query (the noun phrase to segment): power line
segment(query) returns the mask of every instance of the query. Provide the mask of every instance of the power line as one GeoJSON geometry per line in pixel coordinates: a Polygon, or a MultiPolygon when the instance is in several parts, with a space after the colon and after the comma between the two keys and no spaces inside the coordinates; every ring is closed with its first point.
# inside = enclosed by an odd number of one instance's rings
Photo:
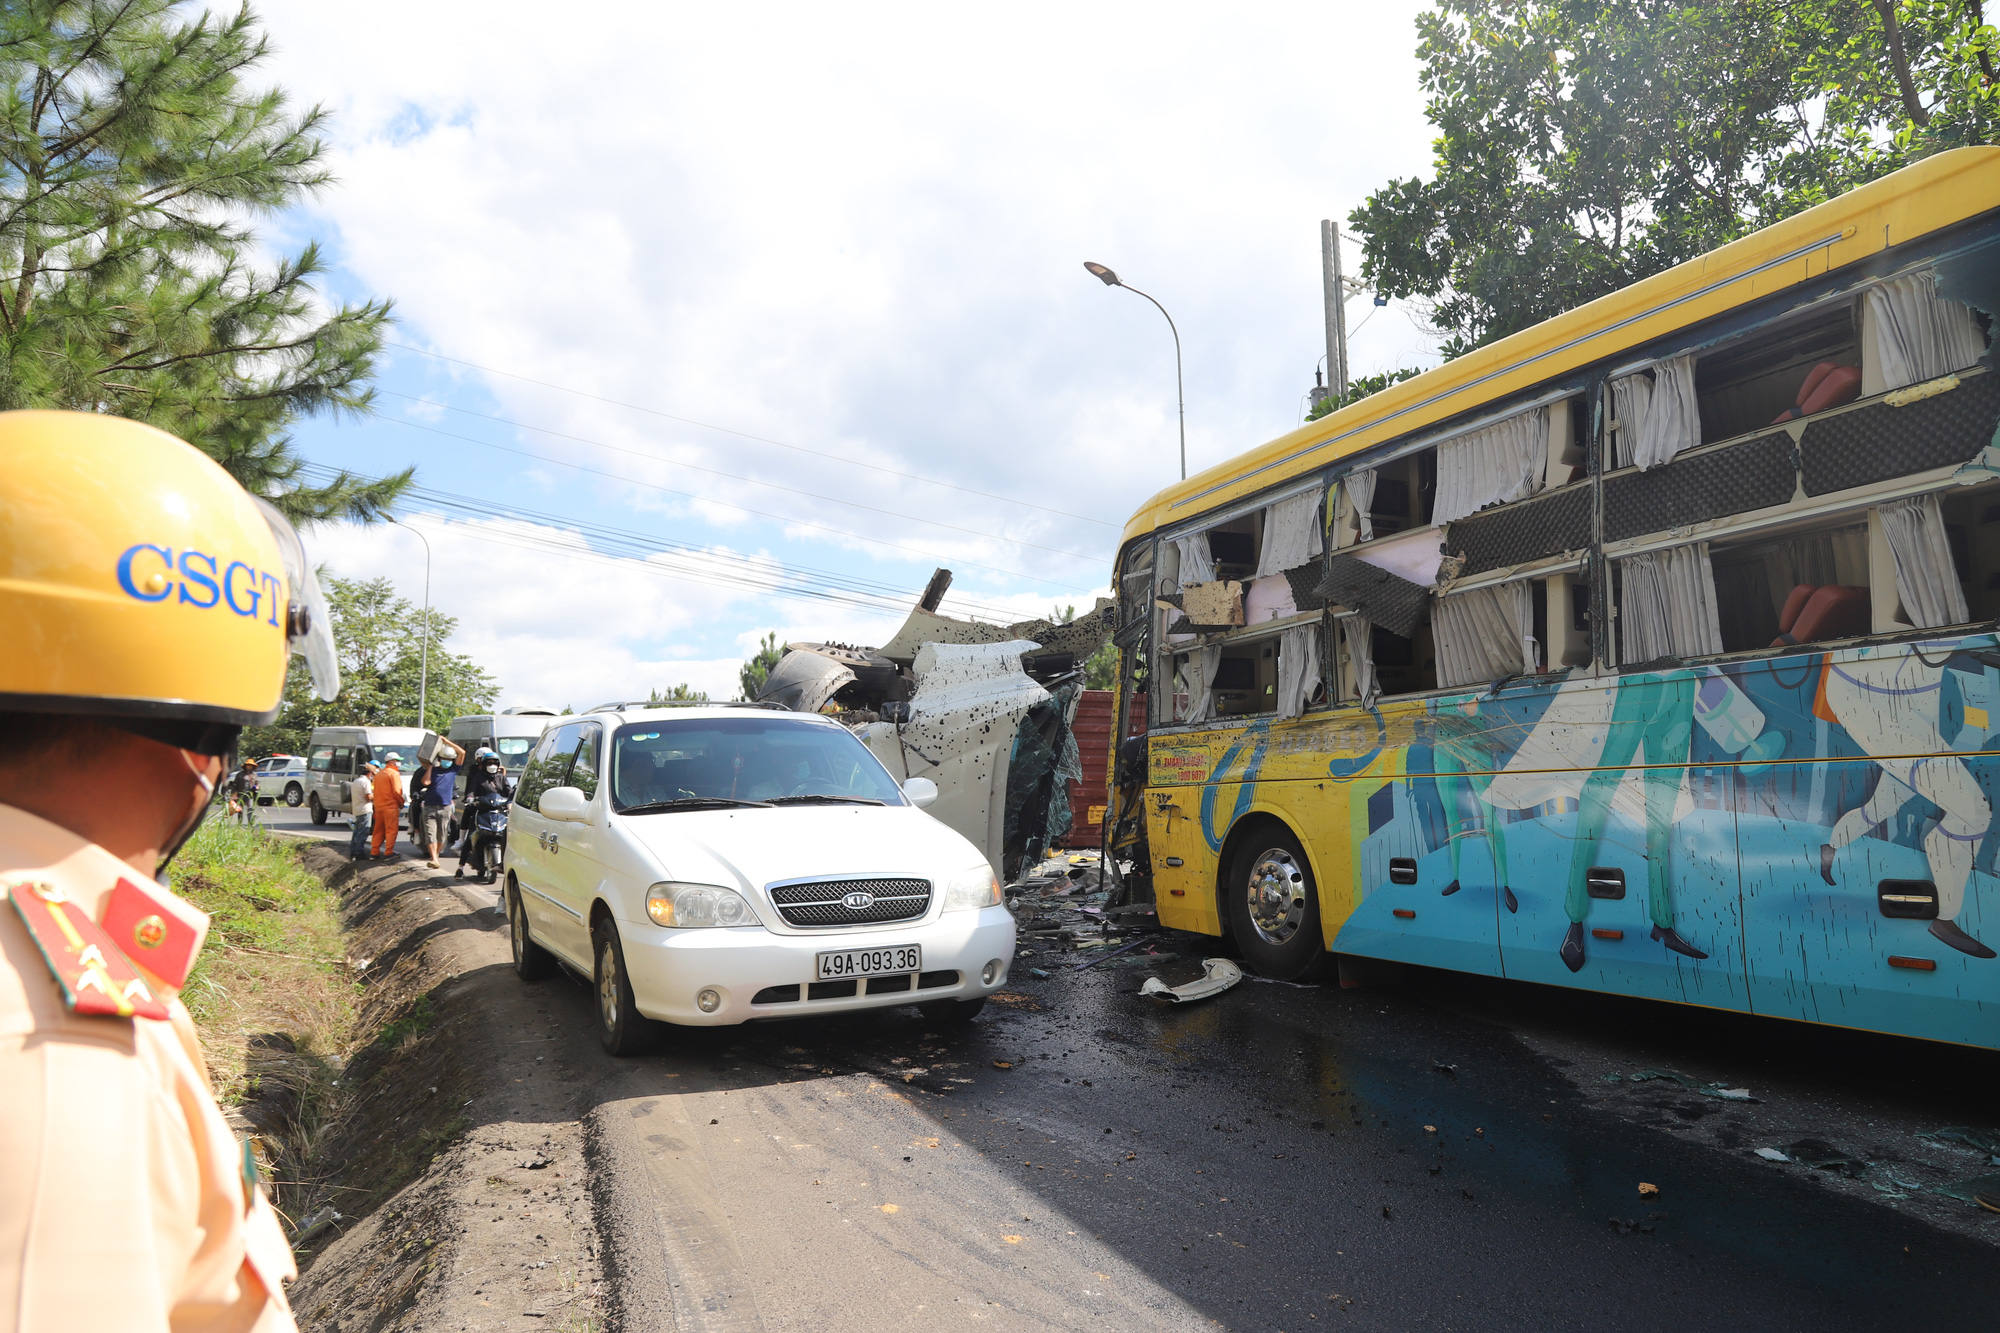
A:
{"type": "Polygon", "coordinates": [[[1121,525],[1011,497],[990,493],[953,483],[800,446],[630,403],[562,385],[456,358],[384,338],[386,345],[491,374],[513,379],[618,407],[840,463],[1000,501],[1114,529],[1121,525]]]}
{"type": "MultiPolygon", "coordinates": [[[[614,564],[639,563],[648,572],[719,586],[739,586],[797,600],[834,601],[873,610],[906,613],[914,600],[907,589],[834,572],[784,564],[767,558],[724,553],[687,543],[519,508],[414,485],[411,497],[465,519],[510,519],[570,530],[624,550],[627,554],[608,553],[529,533],[462,530],[466,536],[500,545],[545,552],[563,558],[614,564]]],[[[1009,623],[1021,618],[1017,610],[954,595],[946,602],[957,614],[1009,623]]],[[[311,462],[306,469],[320,479],[330,479],[338,469],[311,462]]]]}
{"type": "MultiPolygon", "coordinates": [[[[904,552],[942,563],[954,563],[949,559],[921,549],[801,519],[771,513],[693,493],[638,480],[566,460],[550,457],[398,418],[379,418],[378,420],[474,444],[479,446],[573,469],[632,486],[636,486],[724,507],[766,518],[904,552]]],[[[1082,590],[1020,571],[964,560],[957,563],[1070,591],[1082,590]]]]}
{"type": "Polygon", "coordinates": [[[715,476],[786,492],[813,500],[838,504],[905,521],[921,523],[965,534],[1085,560],[1094,560],[1100,557],[1069,551],[902,513],[738,474],[730,473],[650,452],[612,444],[524,423],[498,416],[389,390],[379,390],[394,396],[557,438],[674,466],[683,467],[715,476]]]}

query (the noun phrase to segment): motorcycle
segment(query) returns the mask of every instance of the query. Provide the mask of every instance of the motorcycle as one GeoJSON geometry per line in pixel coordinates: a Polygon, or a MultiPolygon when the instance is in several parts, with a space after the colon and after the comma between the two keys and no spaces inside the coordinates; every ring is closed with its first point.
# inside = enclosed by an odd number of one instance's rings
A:
{"type": "Polygon", "coordinates": [[[493,883],[502,867],[508,822],[509,796],[497,793],[487,793],[474,798],[471,811],[472,825],[465,835],[469,840],[467,854],[479,868],[480,883],[493,883]]]}

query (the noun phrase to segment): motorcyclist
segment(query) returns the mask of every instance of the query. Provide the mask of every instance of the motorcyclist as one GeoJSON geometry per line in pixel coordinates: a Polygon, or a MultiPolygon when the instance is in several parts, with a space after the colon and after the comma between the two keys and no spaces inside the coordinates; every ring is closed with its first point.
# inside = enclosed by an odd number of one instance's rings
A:
{"type": "Polygon", "coordinates": [[[484,873],[489,858],[486,844],[488,840],[478,827],[478,813],[482,798],[512,799],[514,787],[498,754],[488,747],[480,746],[474,752],[466,779],[462,819],[463,835],[455,877],[463,877],[469,862],[475,873],[484,873]]]}
{"type": "Polygon", "coordinates": [[[290,655],[303,652],[322,701],[339,693],[329,621],[304,549],[290,523],[197,450],[155,428],[99,412],[12,411],[0,415],[0,643],[0,853],[0,1067],[0,1328],[30,1332],[68,1328],[285,1333],[295,1329],[282,1286],[296,1272],[290,1247],[257,1181],[256,1158],[229,1128],[215,1104],[198,1034],[177,996],[198,956],[209,918],[165,887],[165,866],[201,823],[245,725],[267,725],[279,716],[290,655]]]}

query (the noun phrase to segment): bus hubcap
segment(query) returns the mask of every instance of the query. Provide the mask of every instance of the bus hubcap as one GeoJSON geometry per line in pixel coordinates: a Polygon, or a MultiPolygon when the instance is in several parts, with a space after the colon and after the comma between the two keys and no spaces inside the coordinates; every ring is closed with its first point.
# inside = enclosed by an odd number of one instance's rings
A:
{"type": "Polygon", "coordinates": [[[1247,886],[1247,901],[1251,924],[1265,942],[1278,946],[1288,943],[1299,930],[1305,917],[1306,894],[1303,874],[1290,853],[1282,849],[1269,849],[1254,859],[1247,886]]]}

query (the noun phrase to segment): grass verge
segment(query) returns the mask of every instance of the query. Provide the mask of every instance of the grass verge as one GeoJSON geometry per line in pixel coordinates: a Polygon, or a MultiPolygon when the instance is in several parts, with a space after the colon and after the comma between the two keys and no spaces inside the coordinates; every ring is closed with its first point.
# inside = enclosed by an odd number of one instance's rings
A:
{"type": "Polygon", "coordinates": [[[342,1068],[354,1038],[360,988],[349,972],[337,894],[301,863],[294,846],[261,830],[210,819],[180,853],[171,876],[175,890],[211,916],[210,935],[182,996],[198,1027],[218,1101],[246,1122],[268,1167],[274,1202],[292,1223],[317,1187],[318,1151],[334,1128],[342,1068]]]}

